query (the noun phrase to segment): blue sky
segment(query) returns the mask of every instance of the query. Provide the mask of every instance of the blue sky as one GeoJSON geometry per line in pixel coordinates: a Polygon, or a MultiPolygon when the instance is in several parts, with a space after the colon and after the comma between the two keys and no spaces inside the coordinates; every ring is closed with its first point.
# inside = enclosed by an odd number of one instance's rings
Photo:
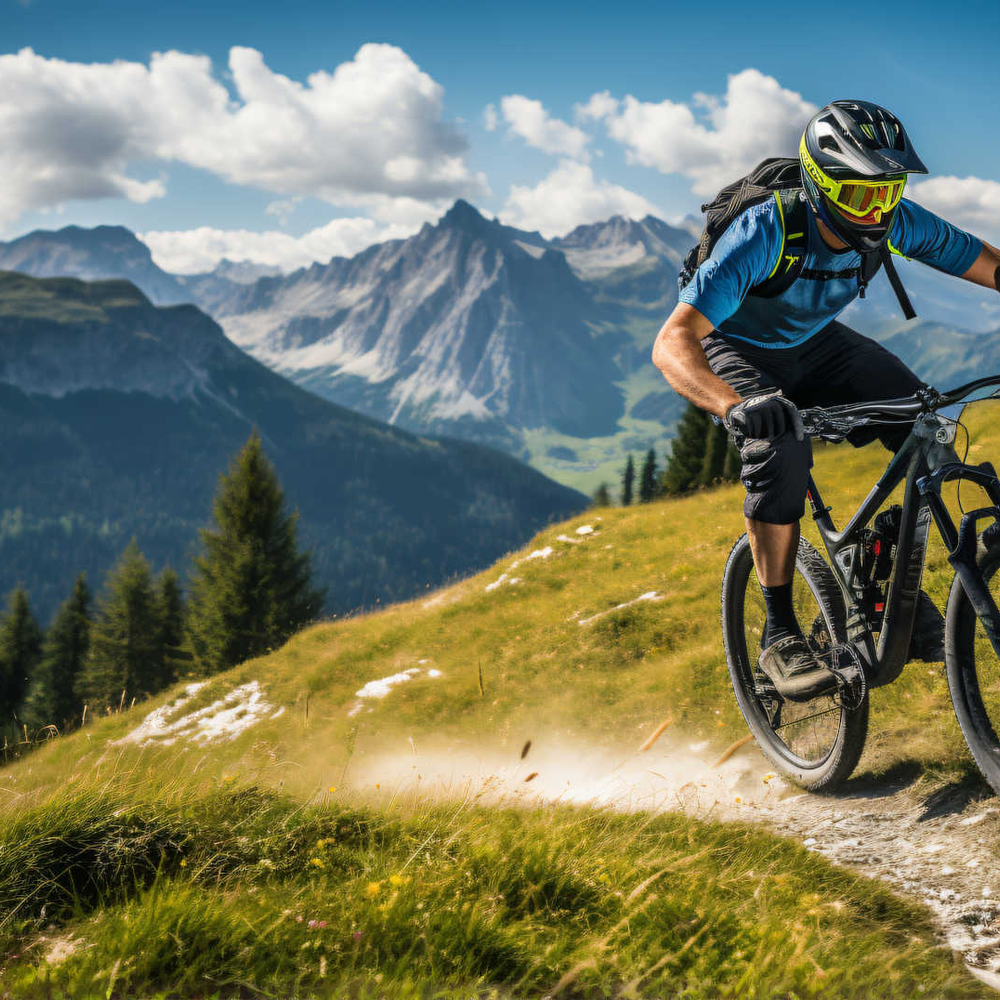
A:
{"type": "Polygon", "coordinates": [[[1000,4],[975,2],[952,6],[919,2],[863,16],[858,6],[796,5],[748,17],[746,4],[580,4],[515,2],[489,8],[457,3],[170,3],[0,0],[0,170],[8,182],[0,200],[0,238],[68,224],[121,223],[146,236],[160,262],[176,270],[201,269],[223,254],[291,265],[357,251],[367,242],[412,231],[460,196],[511,223],[553,234],[616,212],[677,218],[696,210],[706,194],[767,154],[787,154],[811,109],[842,96],[875,100],[899,113],[935,180],[910,186],[915,198],[986,237],[1000,240],[1000,58],[1000,4]],[[176,55],[153,68],[153,52],[176,55]]]}

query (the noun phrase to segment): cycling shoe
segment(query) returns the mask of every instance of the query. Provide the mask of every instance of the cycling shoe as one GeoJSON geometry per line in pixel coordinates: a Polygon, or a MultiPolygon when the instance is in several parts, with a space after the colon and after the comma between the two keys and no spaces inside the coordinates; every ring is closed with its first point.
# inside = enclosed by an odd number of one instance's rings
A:
{"type": "Polygon", "coordinates": [[[837,678],[831,669],[821,662],[802,635],[790,635],[775,641],[762,652],[758,661],[761,669],[774,685],[781,697],[794,701],[805,701],[837,688],[837,678]]]}

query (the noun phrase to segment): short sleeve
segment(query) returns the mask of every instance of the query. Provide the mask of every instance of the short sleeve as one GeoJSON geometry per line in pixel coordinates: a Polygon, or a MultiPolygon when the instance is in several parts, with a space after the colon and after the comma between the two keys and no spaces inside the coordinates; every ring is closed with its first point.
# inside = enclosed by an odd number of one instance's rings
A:
{"type": "Polygon", "coordinates": [[[718,240],[710,256],[698,269],[690,282],[680,293],[679,300],[692,306],[704,315],[716,328],[736,312],[751,287],[764,281],[777,265],[782,243],[782,229],[774,198],[749,208],[736,218],[718,240]]]}
{"type": "Polygon", "coordinates": [[[965,273],[977,258],[982,250],[982,243],[979,239],[956,227],[909,199],[903,199],[900,203],[889,234],[889,246],[905,256],[922,262],[949,274],[958,275],[965,273]]]}

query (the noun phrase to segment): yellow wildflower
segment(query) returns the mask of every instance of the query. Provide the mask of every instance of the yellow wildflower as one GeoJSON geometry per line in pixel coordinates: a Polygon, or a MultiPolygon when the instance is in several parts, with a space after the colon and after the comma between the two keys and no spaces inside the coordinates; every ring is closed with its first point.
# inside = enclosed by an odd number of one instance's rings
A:
{"type": "Polygon", "coordinates": [[[610,885],[611,879],[607,872],[602,872],[598,877],[599,882],[605,885],[610,885]]]}
{"type": "Polygon", "coordinates": [[[368,883],[365,890],[368,898],[372,899],[376,897],[380,891],[381,887],[380,882],[374,881],[368,883]]]}
{"type": "Polygon", "coordinates": [[[325,868],[325,863],[323,859],[314,857],[310,859],[309,863],[315,867],[320,869],[325,868]]]}
{"type": "Polygon", "coordinates": [[[329,786],[328,788],[328,792],[333,794],[336,790],[336,786],[329,786]]]}
{"type": "Polygon", "coordinates": [[[394,886],[401,886],[406,884],[410,881],[410,877],[397,874],[392,874],[389,879],[390,883],[394,886]]]}

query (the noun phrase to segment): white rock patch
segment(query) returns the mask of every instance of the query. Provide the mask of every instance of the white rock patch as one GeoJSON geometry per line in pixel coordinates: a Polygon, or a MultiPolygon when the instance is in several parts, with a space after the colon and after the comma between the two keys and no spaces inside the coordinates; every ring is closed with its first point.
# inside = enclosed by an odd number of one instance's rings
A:
{"type": "Polygon", "coordinates": [[[517,578],[510,575],[516,567],[526,562],[538,559],[546,559],[555,551],[551,545],[544,548],[534,551],[522,559],[515,560],[499,578],[485,587],[486,592],[491,592],[505,583],[512,585],[522,582],[521,578],[517,578]]]}
{"type": "Polygon", "coordinates": [[[207,707],[184,715],[172,722],[167,721],[204,686],[205,682],[187,685],[183,696],[149,714],[137,728],[115,743],[120,744],[132,742],[142,746],[155,745],[170,746],[180,738],[202,745],[232,739],[274,711],[275,707],[264,699],[263,692],[257,681],[252,681],[233,690],[207,707]]]}
{"type": "Polygon", "coordinates": [[[607,610],[596,614],[584,619],[579,619],[578,624],[585,625],[590,623],[606,615],[644,601],[659,601],[664,599],[664,596],[653,591],[645,593],[630,601],[625,602],[607,610]]]}
{"type": "MultiPolygon", "coordinates": [[[[348,712],[349,717],[356,715],[364,706],[364,699],[383,699],[396,686],[411,680],[414,676],[423,672],[420,667],[411,667],[404,671],[384,678],[374,680],[367,683],[354,694],[357,700],[348,712]]],[[[428,677],[435,678],[442,676],[441,671],[433,668],[426,671],[428,677]]],[[[424,663],[429,662],[424,658],[418,662],[424,663]]]]}

